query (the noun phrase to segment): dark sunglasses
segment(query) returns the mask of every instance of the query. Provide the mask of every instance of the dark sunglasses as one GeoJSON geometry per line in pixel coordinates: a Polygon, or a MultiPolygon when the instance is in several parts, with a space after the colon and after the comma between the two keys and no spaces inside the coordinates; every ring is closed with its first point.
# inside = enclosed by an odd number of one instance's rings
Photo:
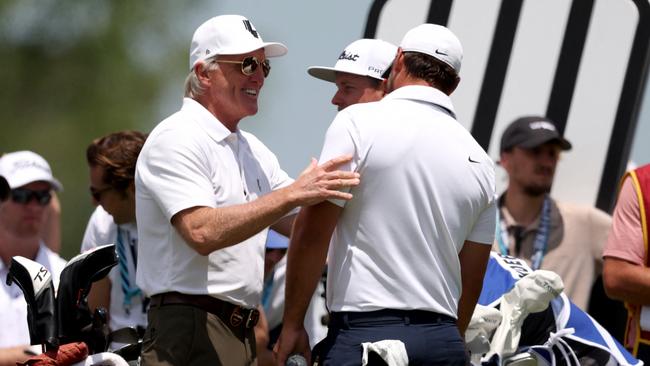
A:
{"type": "Polygon", "coordinates": [[[109,186],[101,189],[96,189],[92,187],[90,187],[90,193],[93,198],[96,202],[99,202],[101,200],[102,194],[114,188],[109,186]]]}
{"type": "Polygon", "coordinates": [[[260,64],[265,78],[269,75],[271,68],[269,60],[265,60],[261,62],[254,56],[250,56],[245,58],[241,61],[219,60],[214,60],[217,62],[224,63],[241,64],[241,71],[244,75],[249,76],[256,72],[260,64]]]}
{"type": "Polygon", "coordinates": [[[36,199],[37,203],[41,206],[46,206],[51,200],[52,196],[49,190],[42,190],[38,191],[26,189],[12,189],[11,192],[11,198],[13,202],[20,204],[28,204],[32,199],[36,199]]]}

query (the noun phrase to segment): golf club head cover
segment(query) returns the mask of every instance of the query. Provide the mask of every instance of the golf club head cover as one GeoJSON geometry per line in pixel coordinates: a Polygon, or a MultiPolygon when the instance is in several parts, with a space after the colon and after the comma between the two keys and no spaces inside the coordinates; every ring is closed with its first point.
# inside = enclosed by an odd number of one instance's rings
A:
{"type": "MultiPolygon", "coordinates": [[[[57,335],[61,343],[66,343],[83,341],[89,344],[91,352],[104,351],[92,348],[98,341],[92,338],[97,337],[97,324],[93,324],[94,317],[88,306],[87,299],[92,283],[106,276],[112,267],[117,264],[117,256],[114,243],[100,246],[76,256],[70,260],[61,272],[57,297],[57,335]]],[[[105,339],[98,343],[105,345],[105,339]]]]}
{"type": "Polygon", "coordinates": [[[55,290],[51,274],[42,264],[20,256],[15,256],[12,259],[7,277],[7,285],[14,283],[23,291],[24,297],[27,303],[27,318],[31,344],[34,345],[40,344],[45,345],[47,349],[55,349],[58,345],[56,337],[55,309],[56,305],[55,300],[55,290]]]}

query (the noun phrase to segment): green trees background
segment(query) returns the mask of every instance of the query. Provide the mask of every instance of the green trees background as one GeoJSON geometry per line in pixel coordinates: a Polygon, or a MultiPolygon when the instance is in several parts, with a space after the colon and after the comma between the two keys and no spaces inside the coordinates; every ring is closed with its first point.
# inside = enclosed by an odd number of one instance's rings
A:
{"type": "Polygon", "coordinates": [[[93,208],[88,190],[88,175],[85,160],[85,150],[90,140],[108,133],[125,129],[136,129],[148,132],[162,116],[161,111],[172,111],[180,104],[183,74],[190,34],[182,24],[189,21],[187,3],[170,0],[159,1],[97,0],[1,0],[0,8],[0,151],[32,150],[44,156],[50,163],[55,174],[64,184],[65,190],[60,195],[62,212],[63,257],[70,258],[77,253],[87,220],[93,208]],[[178,71],[173,76],[166,70],[178,71]],[[169,99],[169,106],[160,105],[169,99]]]}

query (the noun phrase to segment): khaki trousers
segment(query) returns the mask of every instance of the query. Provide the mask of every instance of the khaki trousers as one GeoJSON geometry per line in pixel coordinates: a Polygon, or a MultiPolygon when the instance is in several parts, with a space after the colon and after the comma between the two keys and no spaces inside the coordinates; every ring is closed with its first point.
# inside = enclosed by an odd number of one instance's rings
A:
{"type": "Polygon", "coordinates": [[[199,366],[212,365],[239,366],[257,365],[255,338],[253,328],[234,330],[226,324],[217,316],[195,307],[186,305],[165,305],[150,308],[148,312],[148,326],[144,336],[141,357],[141,365],[148,366],[199,366]]]}

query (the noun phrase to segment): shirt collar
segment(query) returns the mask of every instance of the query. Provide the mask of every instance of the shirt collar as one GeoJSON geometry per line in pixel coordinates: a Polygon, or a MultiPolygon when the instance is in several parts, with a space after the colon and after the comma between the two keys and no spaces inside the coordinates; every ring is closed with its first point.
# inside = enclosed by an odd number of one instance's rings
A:
{"type": "MultiPolygon", "coordinates": [[[[554,230],[561,225],[562,218],[556,203],[552,198],[550,201],[550,231],[554,230]]],[[[499,204],[500,214],[506,225],[509,228],[513,226],[518,226],[518,224],[512,216],[505,205],[503,204],[505,195],[503,193],[499,200],[499,204]]],[[[541,211],[535,219],[531,224],[524,228],[524,232],[537,231],[539,227],[541,218],[541,211]]]]}
{"type": "MultiPolygon", "coordinates": [[[[202,105],[195,100],[190,98],[184,98],[181,111],[191,114],[198,126],[206,132],[208,136],[217,142],[220,142],[225,139],[233,133],[223,125],[224,124],[220,121],[202,105]]],[[[239,134],[239,129],[237,129],[236,134],[239,134]]]]}
{"type": "Polygon", "coordinates": [[[393,91],[384,97],[384,99],[407,99],[426,102],[434,104],[444,109],[454,118],[457,118],[451,100],[448,95],[435,88],[421,85],[406,85],[408,86],[401,87],[393,91]]]}

